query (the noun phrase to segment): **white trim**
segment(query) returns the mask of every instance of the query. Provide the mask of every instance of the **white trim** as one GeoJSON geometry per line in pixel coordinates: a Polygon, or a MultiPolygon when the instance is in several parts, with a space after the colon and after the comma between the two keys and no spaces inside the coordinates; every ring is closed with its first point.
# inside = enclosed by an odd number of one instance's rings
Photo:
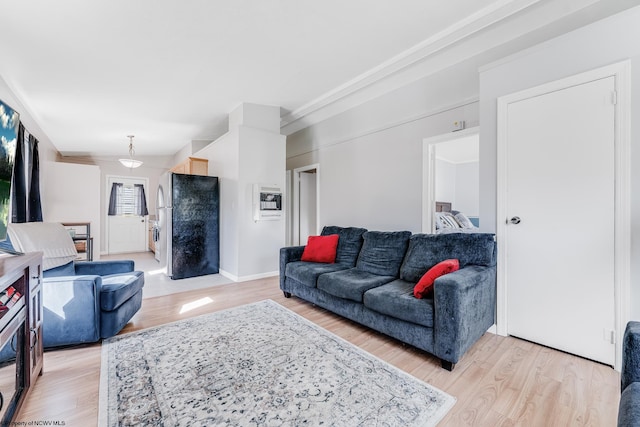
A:
{"type": "Polygon", "coordinates": [[[245,276],[237,276],[219,268],[219,274],[224,277],[235,282],[243,282],[260,279],[272,277],[279,275],[279,271],[275,271],[245,276]]]}
{"type": "Polygon", "coordinates": [[[630,87],[630,61],[627,60],[521,91],[498,98],[497,115],[497,200],[496,213],[497,257],[497,312],[496,321],[498,335],[506,336],[508,331],[507,317],[507,288],[505,280],[507,274],[506,267],[508,248],[506,244],[506,220],[508,213],[506,209],[507,170],[506,153],[507,149],[508,109],[509,104],[532,97],[608,77],[615,77],[617,96],[617,102],[615,106],[615,252],[615,276],[614,283],[616,343],[614,368],[620,371],[622,359],[622,338],[626,324],[630,317],[630,296],[631,292],[630,269],[630,241],[631,227],[630,204],[630,124],[631,116],[630,87]]]}
{"type": "Polygon", "coordinates": [[[317,111],[343,100],[349,96],[389,77],[404,71],[417,63],[424,61],[451,46],[473,36],[489,27],[506,19],[540,2],[540,0],[497,0],[487,6],[428,38],[420,43],[328,92],[286,115],[281,118],[281,128],[291,128],[291,133],[285,129],[284,134],[293,133],[296,129],[291,124],[308,116],[317,111]]]}
{"type": "Polygon", "coordinates": [[[303,244],[300,240],[300,199],[299,195],[300,189],[300,173],[311,170],[316,170],[316,234],[320,234],[319,226],[320,222],[320,165],[317,163],[293,169],[293,191],[292,200],[293,204],[292,239],[293,246],[303,244]]]}
{"type": "Polygon", "coordinates": [[[285,191],[284,195],[285,199],[284,203],[285,209],[285,246],[293,246],[292,241],[292,199],[291,195],[292,193],[292,184],[293,170],[286,170],[285,181],[285,191]]]}
{"type": "Polygon", "coordinates": [[[479,135],[481,128],[476,126],[466,129],[423,139],[423,174],[422,181],[423,185],[422,206],[422,233],[435,233],[434,215],[435,195],[435,175],[436,145],[456,140],[473,135],[479,135]]]}
{"type": "Polygon", "coordinates": [[[436,116],[443,113],[468,106],[479,102],[479,98],[474,96],[455,103],[450,104],[443,106],[405,118],[371,129],[355,133],[342,138],[328,141],[320,145],[314,146],[310,149],[302,152],[295,152],[295,147],[288,147],[292,153],[287,158],[289,159],[304,155],[325,148],[347,143],[356,139],[382,132],[430,117],[436,116]]]}
{"type": "Polygon", "coordinates": [[[631,177],[631,147],[631,64],[629,60],[616,64],[616,85],[617,99],[615,123],[616,131],[615,167],[616,171],[615,194],[615,297],[616,352],[615,369],[620,370],[622,366],[622,346],[624,330],[631,316],[631,276],[630,272],[631,264],[631,177]]]}

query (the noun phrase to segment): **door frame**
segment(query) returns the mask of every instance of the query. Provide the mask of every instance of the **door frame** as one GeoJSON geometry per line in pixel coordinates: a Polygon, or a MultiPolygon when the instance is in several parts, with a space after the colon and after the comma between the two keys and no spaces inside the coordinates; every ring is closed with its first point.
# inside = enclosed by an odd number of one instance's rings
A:
{"type": "MultiPolygon", "coordinates": [[[[108,213],[109,201],[111,189],[111,185],[114,180],[122,179],[127,180],[138,180],[143,182],[145,193],[147,196],[147,205],[148,203],[148,198],[149,178],[145,177],[141,177],[118,175],[105,175],[105,209],[102,214],[104,217],[105,231],[104,239],[105,245],[105,250],[107,254],[110,254],[109,245],[109,230],[110,224],[108,213]]],[[[148,214],[145,218],[145,247],[148,249],[149,244],[148,239],[148,214]]]]}
{"type": "Polygon", "coordinates": [[[299,242],[300,236],[300,186],[300,174],[310,170],[316,170],[316,234],[319,234],[320,214],[320,167],[319,163],[313,164],[293,169],[293,195],[292,199],[293,203],[292,240],[293,245],[302,245],[306,243],[299,242]]]}
{"type": "Polygon", "coordinates": [[[624,61],[500,97],[497,101],[497,184],[496,226],[497,246],[497,296],[496,329],[498,335],[507,336],[508,332],[507,282],[507,254],[509,249],[506,244],[509,227],[507,227],[507,186],[508,108],[509,104],[537,96],[613,76],[615,80],[615,93],[611,95],[615,110],[614,149],[615,168],[614,203],[615,242],[614,257],[614,285],[615,369],[620,371],[622,359],[622,337],[630,315],[630,237],[631,227],[630,204],[630,123],[631,114],[630,91],[630,61],[624,61]]]}
{"type": "Polygon", "coordinates": [[[285,216],[285,246],[293,246],[292,241],[292,190],[292,178],[293,174],[292,170],[286,170],[284,199],[285,199],[284,203],[286,211],[285,216]]]}
{"type": "Polygon", "coordinates": [[[481,127],[477,126],[462,130],[423,139],[423,165],[422,188],[423,192],[422,215],[422,233],[428,233],[430,234],[435,232],[435,192],[436,146],[439,144],[457,140],[472,135],[479,135],[481,127]]]}

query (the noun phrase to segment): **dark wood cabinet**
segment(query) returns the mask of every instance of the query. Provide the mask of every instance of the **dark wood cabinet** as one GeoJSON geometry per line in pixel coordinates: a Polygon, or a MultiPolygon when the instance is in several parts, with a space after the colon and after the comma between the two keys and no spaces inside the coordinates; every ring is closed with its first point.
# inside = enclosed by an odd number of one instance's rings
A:
{"type": "Polygon", "coordinates": [[[43,320],[42,281],[41,260],[40,258],[31,262],[29,266],[29,300],[28,304],[29,340],[30,376],[32,385],[35,381],[35,377],[42,374],[43,360],[43,344],[42,340],[43,320]]]}
{"type": "Polygon", "coordinates": [[[37,252],[16,256],[0,256],[0,337],[0,425],[10,425],[18,412],[31,386],[35,384],[38,376],[42,374],[43,366],[42,323],[42,252],[37,252]]]}

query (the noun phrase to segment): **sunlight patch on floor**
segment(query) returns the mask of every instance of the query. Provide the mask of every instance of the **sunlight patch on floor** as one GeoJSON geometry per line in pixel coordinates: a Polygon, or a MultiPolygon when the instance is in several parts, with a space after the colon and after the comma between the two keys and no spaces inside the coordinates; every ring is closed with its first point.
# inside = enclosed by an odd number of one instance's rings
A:
{"type": "Polygon", "coordinates": [[[212,299],[208,297],[204,297],[204,298],[199,299],[189,303],[184,304],[180,310],[178,314],[182,314],[195,309],[214,302],[213,301],[212,299]]]}
{"type": "Polygon", "coordinates": [[[147,274],[152,275],[157,275],[163,273],[164,273],[164,269],[156,269],[158,270],[153,270],[147,271],[147,274]]]}

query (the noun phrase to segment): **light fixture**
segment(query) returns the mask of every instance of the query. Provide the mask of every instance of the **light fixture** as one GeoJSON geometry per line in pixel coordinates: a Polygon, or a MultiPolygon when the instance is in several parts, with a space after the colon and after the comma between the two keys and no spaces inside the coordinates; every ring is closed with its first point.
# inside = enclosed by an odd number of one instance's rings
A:
{"type": "Polygon", "coordinates": [[[129,146],[129,158],[121,159],[119,159],[120,163],[124,166],[128,168],[136,168],[142,165],[143,163],[142,161],[136,160],[133,159],[133,155],[135,154],[135,150],[134,150],[132,141],[134,137],[133,135],[128,135],[129,141],[130,139],[129,146]]]}

